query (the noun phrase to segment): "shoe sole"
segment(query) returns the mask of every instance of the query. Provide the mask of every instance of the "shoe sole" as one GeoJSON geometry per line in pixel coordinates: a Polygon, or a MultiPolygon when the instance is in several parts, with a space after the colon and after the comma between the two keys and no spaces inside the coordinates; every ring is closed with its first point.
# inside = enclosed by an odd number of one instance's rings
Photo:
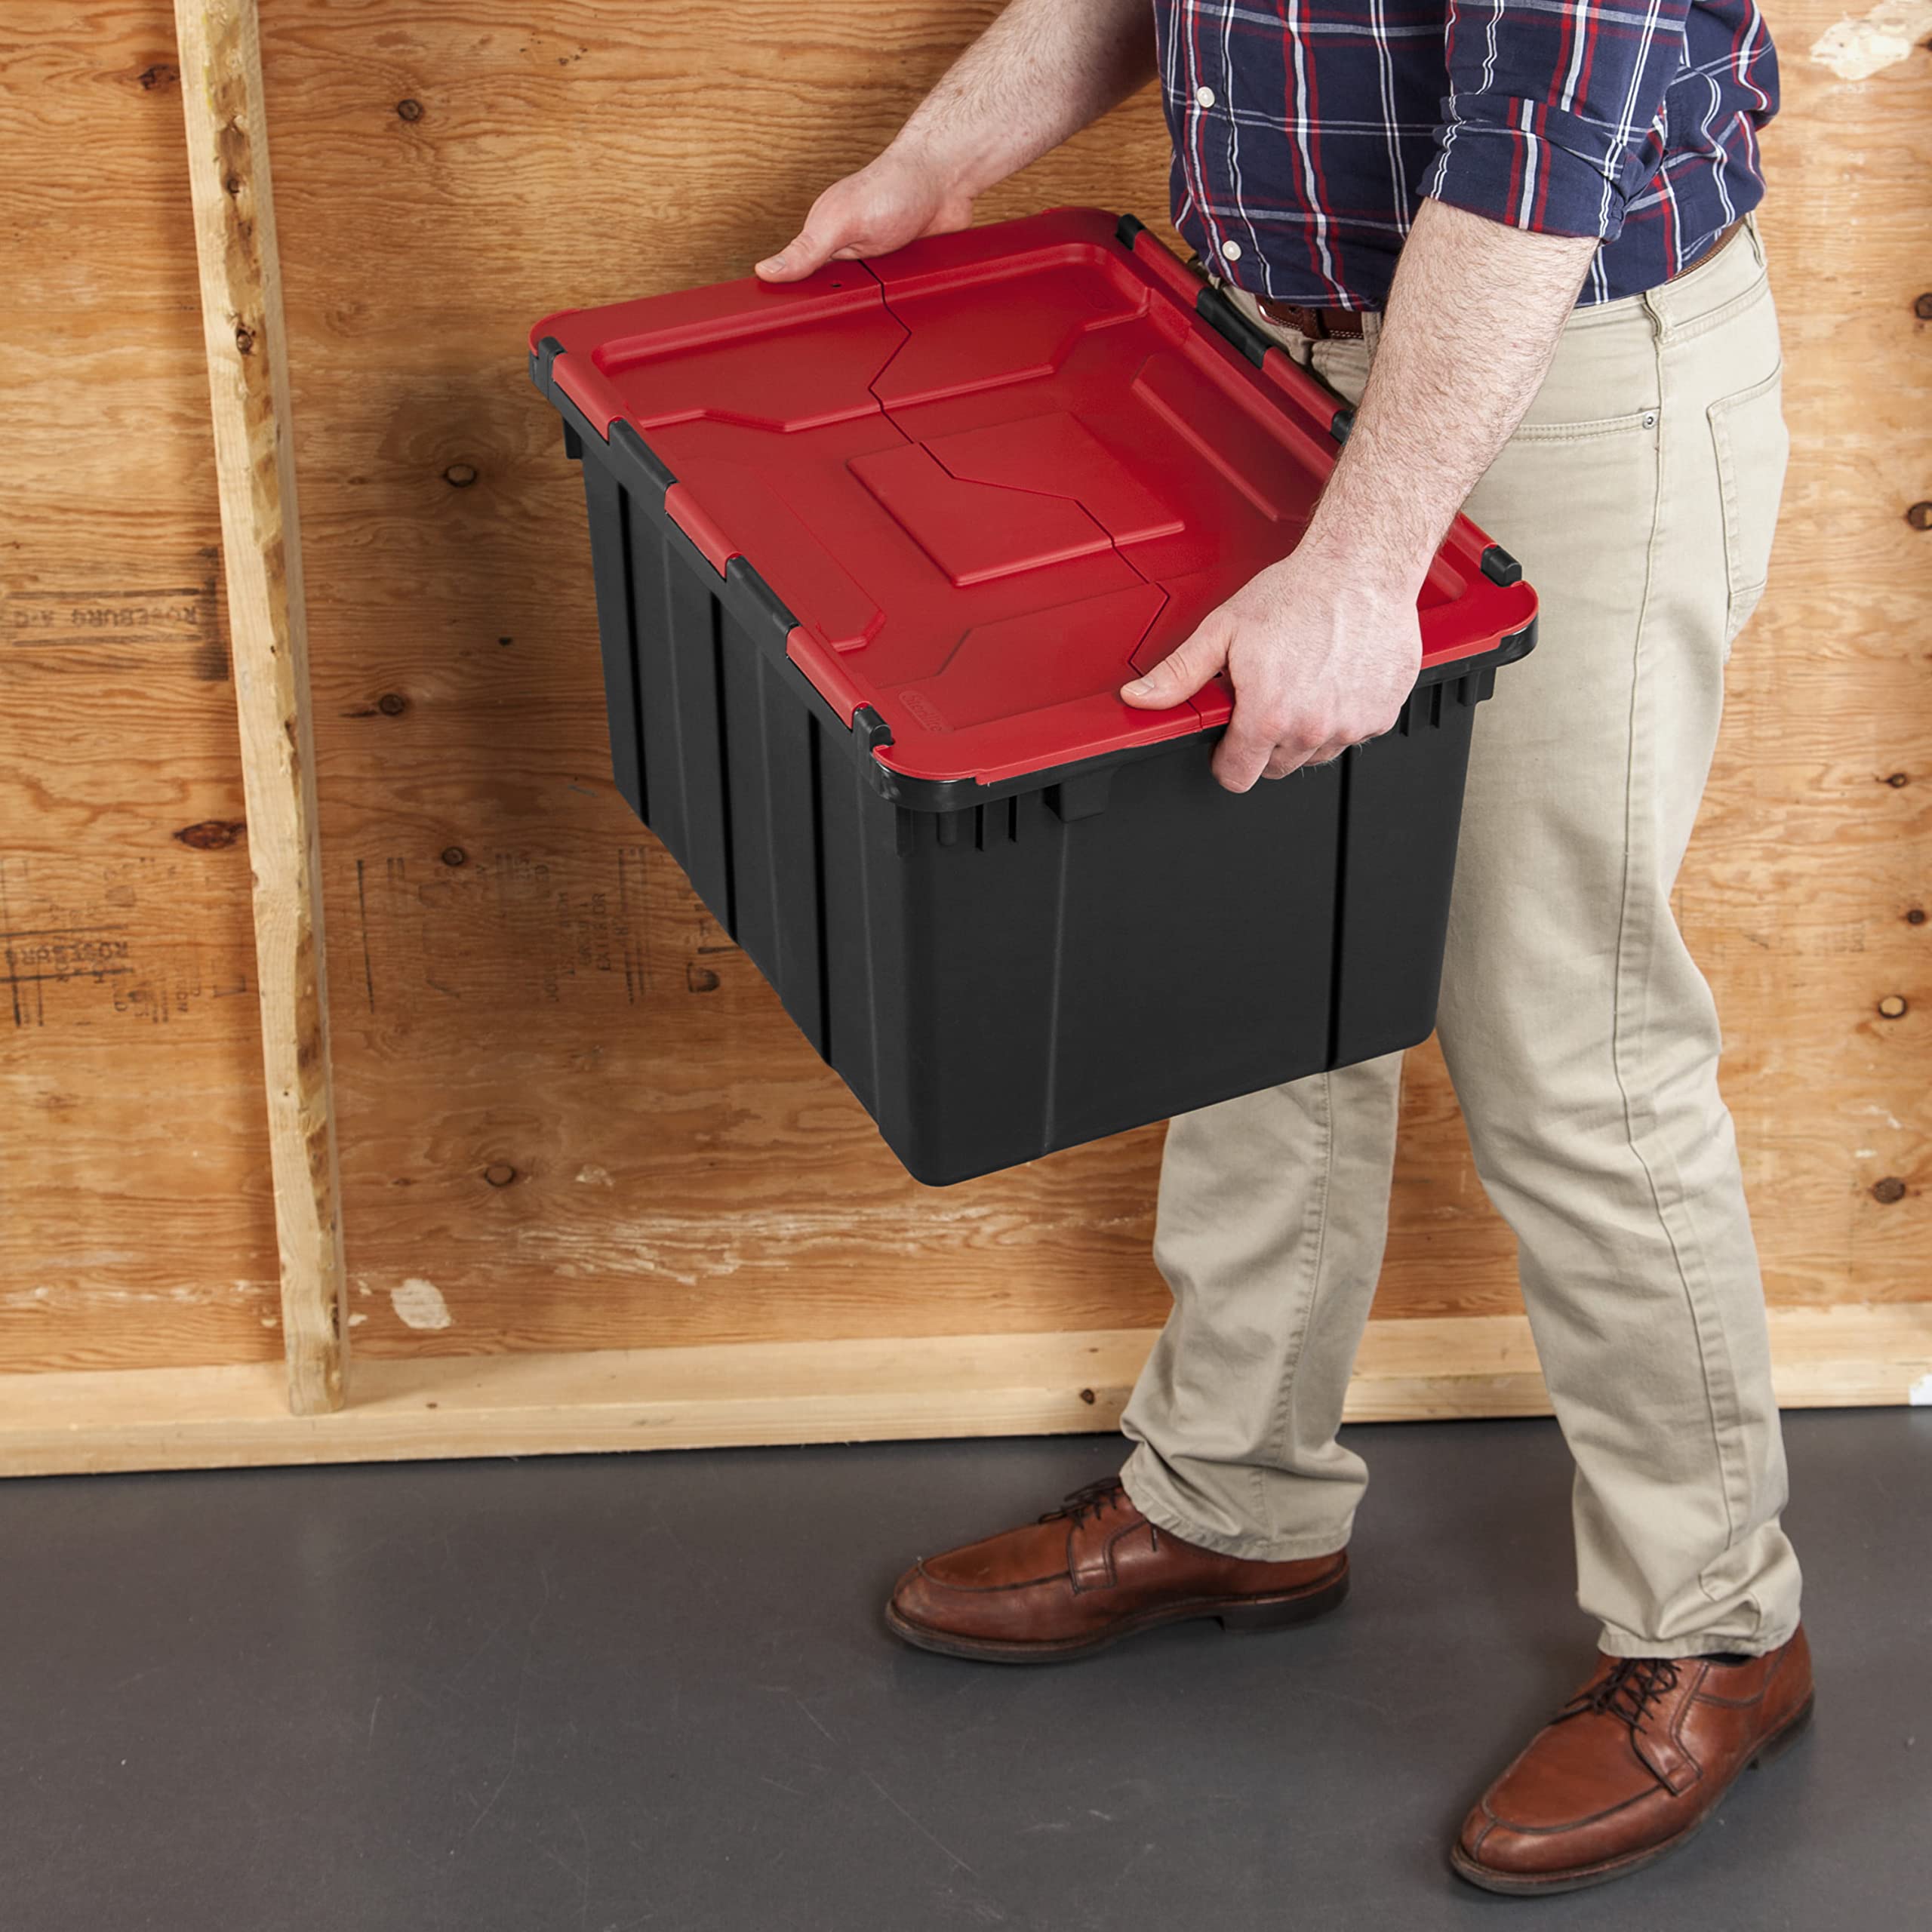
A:
{"type": "MultiPolygon", "coordinates": [[[[1600,1863],[1545,1875],[1529,1875],[1504,1872],[1486,1866],[1464,1852],[1459,1843],[1451,1848],[1451,1864],[1457,1875],[1472,1884],[1493,1894],[1509,1896],[1544,1896],[1586,1889],[1611,1882],[1651,1865],[1687,1844],[1709,1821],[1738,1780],[1736,1775],[1715,1804],[1691,1826],[1660,1844],[1600,1863]]],[[[1743,1768],[1762,1769],[1793,1746],[1812,1717],[1815,1697],[1808,1696],[1804,1703],[1783,1724],[1761,1743],[1743,1768]]]]}
{"type": "Polygon", "coordinates": [[[1314,1620],[1337,1607],[1349,1593],[1349,1572],[1346,1567],[1337,1576],[1305,1590],[1288,1595],[1233,1601],[1222,1599],[1199,1600],[1143,1614],[1091,1637],[1043,1641],[974,1638],[958,1635],[905,1619],[888,1603],[884,1617],[889,1630],[909,1645],[934,1654],[977,1661],[1017,1664],[1054,1663],[1089,1655],[1152,1629],[1189,1621],[1217,1620],[1226,1631],[1238,1634],[1257,1634],[1295,1627],[1314,1620]]]}

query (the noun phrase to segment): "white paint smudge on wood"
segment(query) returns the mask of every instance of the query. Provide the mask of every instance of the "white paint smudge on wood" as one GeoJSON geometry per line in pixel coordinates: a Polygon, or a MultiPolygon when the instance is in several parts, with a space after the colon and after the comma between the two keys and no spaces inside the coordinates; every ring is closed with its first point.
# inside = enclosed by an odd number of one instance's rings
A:
{"type": "Polygon", "coordinates": [[[1810,56],[1844,81],[1860,82],[1910,58],[1917,44],[1932,32],[1932,0],[1882,0],[1863,17],[1841,19],[1811,45],[1810,56]]]}
{"type": "Polygon", "coordinates": [[[431,1281],[420,1278],[410,1278],[390,1292],[390,1298],[395,1315],[410,1329],[421,1331],[442,1330],[453,1326],[453,1319],[442,1294],[431,1281]]]}

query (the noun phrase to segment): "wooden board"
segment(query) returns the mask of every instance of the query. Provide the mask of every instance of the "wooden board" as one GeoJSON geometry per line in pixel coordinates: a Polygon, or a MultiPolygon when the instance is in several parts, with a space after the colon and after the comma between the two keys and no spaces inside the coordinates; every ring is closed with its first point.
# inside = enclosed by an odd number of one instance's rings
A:
{"type": "MultiPolygon", "coordinates": [[[[557,8],[532,32],[493,4],[372,31],[359,11],[314,12],[267,43],[309,565],[349,1248],[358,1349],[380,1355],[1086,1328],[1156,1322],[1166,1297],[1147,1257],[1158,1131],[940,1194],[912,1183],[610,785],[580,476],[521,363],[528,321],[547,309],[741,272],[802,214],[801,184],[863,159],[990,8],[657,9],[648,34],[609,6],[557,8]]],[[[1161,202],[1161,137],[1150,99],[1006,192],[995,212],[1067,199],[1161,202]]]]}
{"type": "MultiPolygon", "coordinates": [[[[737,272],[787,235],[814,186],[866,157],[989,11],[878,3],[795,11],[660,9],[647,37],[604,6],[562,8],[535,34],[485,5],[374,35],[354,8],[270,39],[314,570],[334,586],[317,617],[332,919],[368,938],[368,977],[342,974],[337,1005],[359,1340],[374,1354],[1083,1327],[1155,1320],[1164,1298],[1145,1256],[1158,1137],[1151,1133],[934,1195],[899,1175],[861,1116],[610,792],[579,485],[518,365],[521,326],[535,313],[737,272]],[[437,1283],[450,1326],[411,1330],[393,1298],[412,1278],[437,1283]]],[[[1924,1241],[1918,1186],[1927,1128],[1924,1023],[1879,1021],[1878,1000],[1915,987],[1927,934],[1903,921],[1927,850],[1932,707],[1904,619],[1927,609],[1931,547],[1901,520],[1923,448],[1924,355],[1905,286],[1928,226],[1912,186],[1927,137],[1908,132],[1925,89],[1912,76],[1822,88],[1804,72],[1815,8],[1789,8],[1792,107],[1772,162],[1786,172],[1768,226],[1793,330],[1794,510],[1764,617],[1740,649],[1734,716],[1681,905],[1725,1002],[1737,1100],[1774,1298],[1791,1303],[1923,1294],[1904,1257],[1924,1241]],[[1857,358],[1834,352],[1847,302],[1859,310],[1857,358]],[[1858,118],[1863,149],[1806,136],[1858,118]],[[1915,1191],[1887,1205],[1869,1189],[1896,1174],[1915,1191]],[[1844,218],[1853,180],[1877,223],[1844,218]],[[1899,768],[1925,774],[1917,789],[1876,782],[1899,768]]],[[[1410,1318],[1515,1308],[1512,1247],[1474,1179],[1439,1060],[1417,1055],[1382,1312],[1410,1318]]],[[[1147,97],[992,197],[987,214],[1095,198],[1156,216],[1164,203],[1165,137],[1147,97]]]]}
{"type": "Polygon", "coordinates": [[[219,566],[219,521],[171,12],[167,5],[61,2],[0,17],[0,220],[8,269],[0,283],[0,415],[8,426],[0,468],[0,1369],[96,1367],[275,1359],[278,1290],[254,995],[248,854],[219,566]]]}
{"type": "MultiPolygon", "coordinates": [[[[1144,1331],[1165,1304],[1148,1257],[1158,1129],[938,1194],[908,1182],[609,786],[579,482],[521,366],[523,329],[538,313],[734,273],[787,235],[814,186],[863,159],[992,9],[907,0],[637,8],[580,0],[531,12],[494,0],[417,10],[277,0],[264,26],[305,520],[352,1321],[377,1396],[466,1374],[466,1353],[792,1346],[873,1340],[1144,1331]]],[[[11,894],[25,863],[36,923],[128,921],[134,982],[169,989],[168,1026],[129,1024],[112,980],[65,967],[0,1049],[5,1186],[24,1160],[57,1161],[53,1188],[0,1220],[0,1368],[252,1361],[273,1350],[274,1266],[252,1023],[245,844],[192,850],[174,832],[239,819],[229,691],[215,683],[214,517],[165,5],[64,3],[0,30],[16,79],[0,110],[0,201],[24,268],[5,303],[7,399],[24,439],[3,461],[32,506],[0,552],[0,627],[29,590],[203,585],[204,602],[163,639],[115,653],[128,624],[103,618],[77,652],[0,645],[0,715],[30,720],[0,770],[0,846],[11,894]],[[114,437],[82,441],[44,398],[85,392],[114,437]],[[42,156],[85,140],[91,168],[49,174],[42,156]]],[[[1855,1399],[1901,1399],[1891,1367],[1860,1377],[1866,1318],[1809,1311],[1924,1300],[1932,1000],[1918,909],[1932,844],[1932,689],[1924,676],[1932,541],[1903,520],[1926,484],[1927,217],[1919,186],[1932,156],[1932,62],[1844,84],[1807,57],[1835,6],[1775,0],[1786,87],[1765,223],[1786,331],[1794,466],[1771,592],[1734,663],[1732,716],[1678,905],[1726,1014],[1728,1071],[1774,1301],[1845,1338],[1821,1383],[1855,1399]]],[[[1438,1058],[1414,1055],[1377,1348],[1503,1332],[1431,1324],[1514,1315],[1511,1244],[1473,1176],[1438,1058]]],[[[987,200],[989,216],[1070,200],[1161,210],[1164,137],[1145,97],[987,200]]],[[[1530,1385],[1454,1372],[1457,1400],[1529,1401],[1530,1385]]]]}
{"type": "MultiPolygon", "coordinates": [[[[1149,1346],[1149,1331],[1140,1327],[1034,1336],[1003,1334],[921,1340],[781,1343],[358,1361],[352,1405],[332,1415],[290,1415],[275,1368],[247,1364],[202,1369],[51,1374],[16,1378],[0,1416],[0,1475],[562,1453],[1104,1430],[1114,1428],[1149,1346]]],[[[1518,1315],[1419,1318],[1371,1323],[1344,1414],[1356,1422],[1547,1413],[1526,1319],[1518,1315]]],[[[1932,1398],[1932,1306],[1778,1309],[1772,1315],[1777,1391],[1785,1407],[1832,1406],[1932,1398]]]]}
{"type": "Polygon", "coordinates": [[[1932,211],[1915,188],[1932,162],[1932,62],[1923,51],[1858,85],[1841,82],[1810,51],[1841,11],[1823,0],[1774,0],[1785,105],[1769,139],[1764,234],[1783,331],[1792,460],[1769,589],[1734,656],[1722,751],[1678,900],[1680,918],[1717,992],[1725,1024],[1727,1077],[1774,1302],[1920,1300],[1927,1294],[1927,1183],[1932,1183],[1932,682],[1926,676],[1932,589],[1932,535],[1912,528],[1905,512],[1932,486],[1932,331],[1913,306],[1932,281],[1932,211]]]}
{"type": "Polygon", "coordinates": [[[340,1217],[302,552],[272,174],[255,0],[174,0],[177,42],[223,537],[223,555],[249,849],[269,1159],[277,1226],[282,1343],[290,1407],[300,1415],[339,1409],[344,1398],[347,1291],[340,1217]]]}

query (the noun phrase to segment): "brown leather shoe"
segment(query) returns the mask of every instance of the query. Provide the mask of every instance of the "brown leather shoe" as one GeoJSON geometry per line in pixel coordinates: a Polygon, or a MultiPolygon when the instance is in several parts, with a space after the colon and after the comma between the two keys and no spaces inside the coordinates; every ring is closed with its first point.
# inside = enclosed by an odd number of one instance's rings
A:
{"type": "Polygon", "coordinates": [[[1767,1763],[1792,1743],[1813,1710],[1813,1684],[1808,1645],[1801,1629],[1780,1649],[1750,1659],[1620,1660],[1604,1656],[1592,1677],[1497,1780],[1468,1816],[1451,1855],[1454,1869],[1475,1885],[1515,1895],[1558,1893],[1601,1884],[1641,1868],[1690,1839],[1714,1812],[1729,1786],[1746,1767],[1767,1763]]]}
{"type": "Polygon", "coordinates": [[[1092,1652],[1143,1630],[1186,1620],[1216,1618],[1229,1630],[1259,1631],[1306,1623],[1340,1604],[1349,1587],[1346,1551],[1310,1559],[1272,1563],[1217,1555],[1157,1528],[1131,1503],[1117,1478],[1075,1491],[1061,1507],[1029,1524],[918,1563],[899,1580],[885,1613],[889,1628],[910,1644],[947,1655],[1003,1662],[1045,1662],[1092,1652]]]}

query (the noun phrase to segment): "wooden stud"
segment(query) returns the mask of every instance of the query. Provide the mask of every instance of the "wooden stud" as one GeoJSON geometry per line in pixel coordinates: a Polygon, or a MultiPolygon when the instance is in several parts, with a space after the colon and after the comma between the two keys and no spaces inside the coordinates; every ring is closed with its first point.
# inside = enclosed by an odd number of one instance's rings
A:
{"type": "Polygon", "coordinates": [[[175,8],[212,412],[254,893],[257,971],[281,1273],[282,1328],[288,1404],[297,1416],[334,1411],[343,1403],[346,1297],[328,1033],[319,851],[288,377],[255,0],[177,0],[175,8]]]}

